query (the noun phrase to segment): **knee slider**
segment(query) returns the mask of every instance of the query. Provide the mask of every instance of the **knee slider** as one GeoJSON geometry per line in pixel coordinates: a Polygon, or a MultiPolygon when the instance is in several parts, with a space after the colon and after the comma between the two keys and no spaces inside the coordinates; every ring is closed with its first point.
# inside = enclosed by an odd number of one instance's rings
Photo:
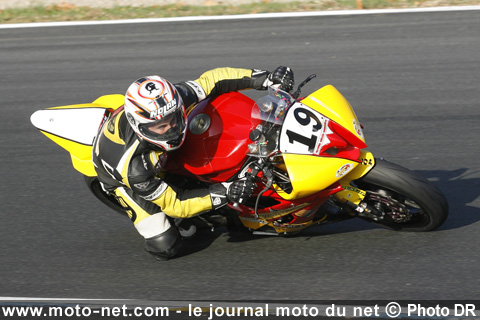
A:
{"type": "Polygon", "coordinates": [[[177,254],[180,248],[181,244],[182,238],[179,232],[176,228],[172,226],[164,232],[156,236],[151,238],[145,239],[145,250],[155,256],[159,260],[167,260],[171,258],[177,254]]]}

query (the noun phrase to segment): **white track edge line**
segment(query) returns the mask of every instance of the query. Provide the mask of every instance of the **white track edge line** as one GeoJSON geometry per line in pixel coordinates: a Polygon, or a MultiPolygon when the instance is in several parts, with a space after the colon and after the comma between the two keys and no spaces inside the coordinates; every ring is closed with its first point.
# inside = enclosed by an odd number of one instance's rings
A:
{"type": "Polygon", "coordinates": [[[96,21],[77,21],[55,22],[22,23],[8,24],[0,24],[0,29],[30,28],[41,27],[83,26],[90,25],[122,24],[145,23],[180,22],[191,22],[221,20],[259,19],[270,18],[308,17],[325,16],[358,15],[379,14],[402,13],[448,12],[455,11],[467,11],[480,10],[480,5],[474,5],[470,6],[457,6],[439,7],[417,8],[393,9],[378,9],[356,10],[343,10],[321,11],[297,12],[273,13],[250,14],[234,15],[206,16],[192,16],[182,17],[160,18],[128,19],[96,21]]]}

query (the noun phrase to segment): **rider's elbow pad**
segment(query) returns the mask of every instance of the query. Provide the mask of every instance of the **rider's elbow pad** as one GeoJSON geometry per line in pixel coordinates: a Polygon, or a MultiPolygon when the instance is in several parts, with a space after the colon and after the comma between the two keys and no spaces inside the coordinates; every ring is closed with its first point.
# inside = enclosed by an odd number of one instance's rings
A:
{"type": "Polygon", "coordinates": [[[258,90],[262,90],[266,89],[265,82],[270,72],[265,70],[252,69],[252,75],[250,80],[250,84],[251,88],[258,90]]]}

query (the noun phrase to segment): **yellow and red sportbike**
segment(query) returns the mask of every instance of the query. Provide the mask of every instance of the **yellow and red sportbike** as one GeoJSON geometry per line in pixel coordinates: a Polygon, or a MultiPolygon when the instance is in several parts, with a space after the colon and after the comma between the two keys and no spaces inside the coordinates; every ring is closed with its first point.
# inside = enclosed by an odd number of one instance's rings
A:
{"type": "MultiPolygon", "coordinates": [[[[291,235],[311,226],[357,217],[394,230],[415,231],[429,231],[441,226],[448,214],[448,204],[446,198],[430,181],[403,167],[374,156],[368,150],[360,123],[348,101],[332,85],[328,85],[303,98],[299,98],[301,88],[315,76],[311,75],[292,94],[270,86],[267,95],[255,101],[239,92],[225,94],[201,102],[188,115],[188,129],[183,147],[169,155],[164,177],[169,183],[185,188],[196,188],[214,183],[246,179],[255,180],[257,187],[253,196],[243,204],[231,203],[227,207],[196,217],[197,222],[212,226],[228,224],[241,225],[257,234],[291,235]]],[[[38,111],[31,116],[32,123],[52,140],[70,152],[74,168],[84,175],[91,191],[103,202],[118,211],[125,212],[114,198],[101,190],[92,162],[92,146],[97,133],[109,116],[123,105],[123,95],[106,95],[89,104],[56,107],[38,111]],[[72,124],[71,118],[78,120],[72,124]]]]}

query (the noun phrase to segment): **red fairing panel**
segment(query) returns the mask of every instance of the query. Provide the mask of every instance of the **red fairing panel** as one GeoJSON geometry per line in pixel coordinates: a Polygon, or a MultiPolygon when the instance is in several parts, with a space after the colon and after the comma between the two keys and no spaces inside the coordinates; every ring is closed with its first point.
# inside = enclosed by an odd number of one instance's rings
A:
{"type": "Polygon", "coordinates": [[[248,149],[250,131],[258,125],[259,121],[251,118],[254,101],[240,93],[235,92],[224,94],[214,99],[208,99],[200,103],[188,116],[188,125],[185,142],[181,148],[173,153],[169,158],[166,170],[186,175],[192,174],[201,180],[211,182],[224,182],[237,173],[245,162],[248,149]],[[200,134],[192,134],[190,126],[196,116],[203,113],[210,118],[210,125],[206,131],[200,134]]]}
{"type": "Polygon", "coordinates": [[[329,143],[323,146],[319,152],[319,156],[326,157],[334,157],[348,159],[354,161],[359,162],[359,158],[361,153],[361,149],[368,147],[363,141],[356,137],[349,131],[343,127],[333,121],[329,121],[328,125],[332,133],[328,135],[329,143]],[[330,154],[326,151],[332,148],[336,148],[335,154],[330,154]]]}

